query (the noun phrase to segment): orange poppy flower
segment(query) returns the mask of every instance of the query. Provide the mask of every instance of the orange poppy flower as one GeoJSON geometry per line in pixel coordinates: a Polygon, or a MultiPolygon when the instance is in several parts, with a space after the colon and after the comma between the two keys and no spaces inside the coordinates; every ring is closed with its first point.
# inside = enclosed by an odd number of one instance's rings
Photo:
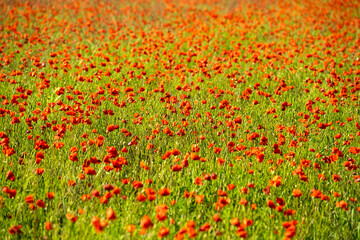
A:
{"type": "Polygon", "coordinates": [[[164,188],[159,190],[159,195],[163,196],[167,196],[170,195],[171,192],[169,188],[164,188]]]}
{"type": "Polygon", "coordinates": [[[209,223],[207,223],[203,224],[203,225],[199,227],[199,230],[200,232],[209,231],[211,227],[209,223]]]}
{"type": "Polygon", "coordinates": [[[219,222],[222,221],[222,220],[218,214],[214,214],[213,219],[215,222],[219,222]]]}
{"type": "Polygon", "coordinates": [[[9,198],[13,198],[15,197],[17,192],[16,189],[9,189],[8,187],[4,187],[3,186],[2,191],[7,194],[9,198]]]}
{"type": "Polygon", "coordinates": [[[236,226],[240,226],[240,222],[238,218],[235,217],[231,219],[230,224],[236,226]]]}
{"type": "Polygon", "coordinates": [[[84,173],[88,175],[96,175],[96,171],[91,167],[85,167],[84,169],[84,173]]]}
{"type": "Polygon", "coordinates": [[[136,189],[143,187],[143,183],[140,181],[133,181],[132,184],[135,190],[136,189]]]}
{"type": "Polygon", "coordinates": [[[25,201],[29,204],[34,202],[34,197],[31,195],[27,195],[29,196],[25,197],[25,201]]]}
{"type": "Polygon", "coordinates": [[[127,225],[126,230],[128,230],[126,231],[130,233],[134,231],[135,231],[136,227],[135,225],[127,225]]]}
{"type": "Polygon", "coordinates": [[[171,169],[172,171],[176,172],[181,171],[182,167],[181,165],[177,164],[176,164],[172,166],[171,169]]]}
{"type": "Polygon", "coordinates": [[[276,187],[277,187],[281,185],[282,178],[280,176],[276,175],[276,177],[275,175],[271,181],[270,179],[270,185],[276,187]]]}
{"type": "Polygon", "coordinates": [[[6,175],[6,178],[11,181],[14,181],[15,180],[15,176],[11,170],[10,169],[6,175]]]}
{"type": "Polygon", "coordinates": [[[52,192],[50,192],[46,194],[47,198],[50,200],[54,198],[55,194],[52,192]]]}
{"type": "Polygon", "coordinates": [[[145,202],[147,198],[146,197],[146,196],[140,193],[139,192],[136,198],[137,200],[141,202],[145,202]]]}
{"type": "Polygon", "coordinates": [[[301,190],[299,189],[294,189],[293,192],[293,196],[297,198],[301,196],[302,194],[301,190]]]}
{"type": "Polygon", "coordinates": [[[190,158],[193,160],[200,160],[200,158],[197,153],[193,152],[190,154],[190,158]]]}
{"type": "Polygon", "coordinates": [[[52,224],[50,222],[46,222],[45,225],[45,229],[48,231],[52,230],[52,224]]]}
{"type": "Polygon", "coordinates": [[[100,223],[100,219],[96,216],[94,216],[91,220],[92,223],[96,232],[97,233],[101,233],[103,229],[103,228],[100,223]]]}
{"type": "Polygon", "coordinates": [[[196,203],[201,204],[204,199],[204,195],[195,195],[195,199],[196,203]]]}
{"type": "Polygon", "coordinates": [[[220,148],[214,147],[214,152],[215,154],[219,154],[221,152],[222,148],[220,148]]]}
{"type": "Polygon", "coordinates": [[[161,227],[159,230],[158,237],[161,238],[165,237],[165,236],[169,235],[170,232],[168,228],[166,227],[161,227]]]}
{"type": "Polygon", "coordinates": [[[66,218],[72,222],[73,223],[75,223],[76,222],[78,217],[73,215],[74,214],[68,213],[66,214],[66,218]]]}
{"type": "Polygon", "coordinates": [[[153,226],[152,222],[149,216],[145,215],[141,220],[141,223],[140,224],[143,229],[147,229],[153,226]]]}
{"type": "Polygon", "coordinates": [[[108,208],[106,212],[106,218],[109,220],[116,220],[116,215],[114,211],[112,210],[114,209],[108,208]]]}
{"type": "Polygon", "coordinates": [[[242,205],[246,206],[248,202],[246,199],[242,198],[239,203],[241,205],[242,205]]]}
{"type": "Polygon", "coordinates": [[[247,232],[243,230],[239,230],[238,229],[237,234],[240,238],[247,238],[247,232]]]}

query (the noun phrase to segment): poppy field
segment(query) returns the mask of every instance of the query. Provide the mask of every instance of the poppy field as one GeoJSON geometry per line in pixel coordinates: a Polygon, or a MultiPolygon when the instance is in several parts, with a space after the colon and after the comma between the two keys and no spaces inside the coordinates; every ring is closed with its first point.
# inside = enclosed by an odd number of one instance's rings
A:
{"type": "Polygon", "coordinates": [[[360,233],[360,64],[360,1],[265,0],[247,1],[204,0],[198,1],[153,0],[61,1],[0,1],[0,239],[277,239],[360,239],[360,233]]]}

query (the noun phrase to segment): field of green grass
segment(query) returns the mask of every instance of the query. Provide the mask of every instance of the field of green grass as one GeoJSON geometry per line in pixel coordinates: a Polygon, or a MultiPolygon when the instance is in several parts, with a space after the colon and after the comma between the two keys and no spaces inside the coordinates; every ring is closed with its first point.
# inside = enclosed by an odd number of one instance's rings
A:
{"type": "Polygon", "coordinates": [[[260,0],[256,1],[194,0],[185,1],[165,0],[50,1],[3,1],[0,6],[0,239],[161,239],[360,239],[360,107],[360,1],[260,0]]]}

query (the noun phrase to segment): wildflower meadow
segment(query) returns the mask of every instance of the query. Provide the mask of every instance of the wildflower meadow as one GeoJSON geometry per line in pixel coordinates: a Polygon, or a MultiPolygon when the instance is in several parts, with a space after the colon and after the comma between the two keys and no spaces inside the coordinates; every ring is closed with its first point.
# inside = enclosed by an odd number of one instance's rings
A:
{"type": "Polygon", "coordinates": [[[299,239],[360,239],[360,92],[360,1],[322,0],[131,0],[53,0],[0,0],[0,239],[299,239]]]}

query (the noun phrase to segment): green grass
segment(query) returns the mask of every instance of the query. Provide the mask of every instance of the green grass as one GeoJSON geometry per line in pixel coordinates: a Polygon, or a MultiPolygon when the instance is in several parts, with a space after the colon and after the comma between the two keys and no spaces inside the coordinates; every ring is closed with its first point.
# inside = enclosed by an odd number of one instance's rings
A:
{"type": "Polygon", "coordinates": [[[196,239],[239,239],[237,232],[245,230],[249,239],[283,239],[287,236],[296,239],[359,239],[359,184],[356,179],[359,156],[351,151],[360,151],[359,102],[359,27],[358,2],[346,3],[324,1],[323,3],[269,1],[248,3],[243,1],[236,5],[229,1],[188,2],[184,3],[156,1],[127,3],[122,1],[86,2],[72,1],[49,4],[35,1],[25,4],[2,2],[0,22],[0,130],[1,134],[0,173],[0,235],[7,239],[157,239],[161,226],[169,229],[166,239],[190,238],[191,229],[189,221],[195,221],[196,239]],[[91,219],[95,216],[105,220],[108,207],[114,210],[117,218],[97,233],[91,219]],[[156,200],[137,201],[137,196],[148,188],[156,190],[156,200]],[[269,199],[276,203],[277,197],[286,201],[281,212],[266,206],[269,199]],[[124,157],[128,162],[118,171],[108,169],[117,157],[124,157]],[[219,189],[227,192],[229,203],[221,209],[216,207],[219,200],[219,189]],[[108,184],[121,190],[120,194],[108,197],[108,203],[101,203],[110,191],[103,188],[108,184]],[[252,226],[235,226],[230,223],[233,218],[254,220],[252,226]],[[295,236],[290,236],[282,224],[297,220],[295,236]],[[84,167],[87,161],[94,157],[100,161],[89,164],[97,173],[86,176],[84,167]],[[166,220],[158,221],[156,206],[167,205],[166,220]],[[146,214],[154,224],[144,233],[140,221],[146,214]],[[199,146],[198,154],[204,161],[191,160],[192,145],[199,146]],[[184,198],[185,191],[205,196],[201,203],[197,203],[194,197],[184,198]],[[37,140],[44,140],[50,146],[46,149],[35,149],[37,140]],[[83,201],[82,197],[98,189],[100,196],[83,201]],[[117,148],[118,156],[106,159],[110,146],[117,148]],[[177,148],[181,155],[164,158],[165,153],[177,148]],[[170,196],[160,196],[157,191],[165,187],[171,190],[170,196]],[[70,161],[69,156],[76,146],[78,161],[70,161]],[[22,233],[9,234],[11,227],[19,225],[22,233]],[[312,197],[313,189],[321,191],[323,199],[312,197]],[[271,182],[275,176],[281,176],[281,184],[277,186],[271,182]],[[16,196],[11,199],[5,187],[16,190],[16,196]],[[132,184],[134,180],[143,182],[143,187],[135,189],[132,184]],[[24,200],[29,194],[34,197],[34,206],[24,200]],[[36,165],[37,152],[43,152],[44,158],[36,165]],[[300,189],[303,194],[297,198],[293,196],[293,189],[300,189]],[[184,165],[177,173],[170,169],[176,164],[184,165]],[[212,227],[207,231],[199,231],[206,222],[212,227]],[[106,127],[118,124],[118,129],[108,132],[106,127]],[[45,202],[44,208],[35,205],[39,198],[45,202]],[[65,146],[58,150],[53,143],[63,142],[65,146]],[[135,231],[128,233],[127,225],[135,225],[135,231]],[[166,126],[174,133],[172,137],[164,132],[166,126]],[[213,215],[218,214],[223,221],[214,222],[213,215]],[[264,161],[259,161],[256,154],[264,153],[264,161]],[[248,139],[253,132],[260,136],[253,140],[248,139]],[[8,148],[14,148],[15,154],[5,154],[8,148]],[[78,218],[74,223],[69,219],[69,213],[78,218]],[[280,153],[274,152],[274,144],[279,144],[280,153]],[[246,206],[238,204],[242,198],[248,201],[246,206]],[[195,178],[202,178],[202,185],[195,184],[195,178]],[[294,215],[284,215],[285,210],[293,210],[294,215]],[[208,180],[207,175],[216,174],[216,179],[208,180]],[[54,192],[54,199],[46,198],[49,192],[54,192]],[[41,175],[35,174],[38,168],[45,169],[41,175]],[[52,229],[46,230],[45,222],[51,223],[52,229]],[[235,184],[233,191],[226,188],[229,184],[235,184]],[[340,175],[341,181],[335,181],[333,175],[340,175]],[[142,169],[140,162],[148,166],[149,170],[142,169]],[[322,130],[320,123],[330,125],[322,130]],[[15,116],[20,122],[11,124],[15,116]],[[233,121],[241,116],[241,124],[233,121]],[[266,136],[267,144],[259,140],[266,136]],[[146,149],[150,142],[155,148],[146,149]],[[11,182],[9,171],[15,175],[11,182]],[[341,200],[348,204],[339,207],[341,200]],[[69,181],[74,181],[75,186],[69,186],[69,181]],[[218,154],[214,148],[222,148],[218,154]],[[327,178],[321,181],[319,174],[327,178]],[[169,121],[163,126],[162,119],[169,121]],[[220,165],[219,158],[226,160],[220,165]]]}

